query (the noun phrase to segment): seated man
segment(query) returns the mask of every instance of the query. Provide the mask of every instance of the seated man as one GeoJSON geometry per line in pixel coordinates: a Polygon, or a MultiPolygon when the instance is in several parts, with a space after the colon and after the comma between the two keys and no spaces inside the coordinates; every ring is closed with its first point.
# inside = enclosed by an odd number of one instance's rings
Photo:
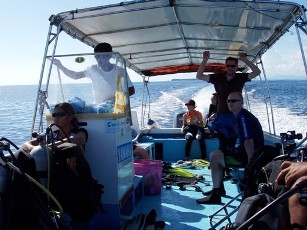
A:
{"type": "MultiPolygon", "coordinates": [[[[285,188],[292,188],[296,186],[300,181],[307,179],[307,162],[294,162],[286,161],[281,164],[281,171],[276,178],[276,182],[280,184],[285,183],[285,188]]],[[[290,217],[290,221],[294,229],[307,229],[305,228],[307,217],[307,206],[301,205],[299,201],[299,192],[290,197],[288,201],[290,217]]]]}
{"type": "Polygon", "coordinates": [[[235,122],[235,126],[239,140],[239,146],[235,148],[228,148],[228,152],[223,152],[220,150],[215,151],[210,154],[210,161],[211,175],[213,183],[213,190],[203,194],[208,196],[201,199],[197,199],[196,202],[200,204],[216,204],[221,203],[221,196],[226,194],[223,183],[223,169],[228,165],[234,165],[243,166],[247,164],[250,160],[252,156],[256,149],[261,148],[264,144],[264,138],[262,129],[261,125],[256,117],[247,110],[243,108],[243,98],[241,93],[237,92],[231,92],[228,97],[227,103],[230,111],[234,114],[235,122]]]}
{"type": "Polygon", "coordinates": [[[183,116],[183,125],[181,129],[181,133],[185,134],[186,143],[185,150],[185,160],[190,160],[190,152],[192,143],[194,139],[200,140],[199,141],[200,148],[201,152],[201,155],[202,159],[206,159],[206,150],[204,138],[204,128],[203,117],[202,113],[194,109],[196,108],[195,101],[191,99],[189,99],[185,105],[187,106],[188,110],[183,116]]]}

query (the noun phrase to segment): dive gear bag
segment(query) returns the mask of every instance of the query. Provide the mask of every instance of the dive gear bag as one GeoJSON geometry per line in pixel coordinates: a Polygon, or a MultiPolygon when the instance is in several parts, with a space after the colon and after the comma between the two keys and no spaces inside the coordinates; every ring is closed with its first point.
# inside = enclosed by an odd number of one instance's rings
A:
{"type": "Polygon", "coordinates": [[[91,219],[96,212],[100,211],[102,207],[100,203],[103,190],[103,185],[97,182],[92,175],[90,167],[84,156],[82,149],[78,145],[71,143],[64,143],[57,146],[52,156],[52,162],[50,186],[51,191],[59,201],[63,207],[64,211],[68,213],[74,221],[87,221],[91,219]],[[75,157],[76,163],[77,175],[70,169],[67,163],[67,159],[70,159],[75,157]]]}

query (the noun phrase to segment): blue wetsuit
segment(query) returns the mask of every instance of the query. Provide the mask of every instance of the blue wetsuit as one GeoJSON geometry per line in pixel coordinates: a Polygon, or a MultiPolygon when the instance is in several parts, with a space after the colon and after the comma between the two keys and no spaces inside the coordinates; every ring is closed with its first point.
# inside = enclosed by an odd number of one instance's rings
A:
{"type": "MultiPolygon", "coordinates": [[[[225,153],[225,156],[229,156],[243,164],[247,163],[248,159],[247,154],[245,150],[244,144],[246,140],[253,139],[254,147],[255,152],[259,148],[263,147],[264,143],[264,137],[262,127],[258,119],[251,113],[245,109],[241,108],[243,109],[235,116],[235,130],[238,136],[239,142],[239,144],[236,148],[225,153]]],[[[226,159],[226,163],[227,165],[227,161],[226,159]]]]}
{"type": "Polygon", "coordinates": [[[234,77],[228,81],[225,73],[219,74],[210,74],[210,78],[209,83],[213,84],[218,97],[217,116],[212,125],[212,131],[217,131],[219,134],[219,140],[220,144],[219,146],[219,150],[226,151],[228,147],[232,147],[233,143],[235,140],[235,135],[233,127],[234,126],[232,116],[233,118],[233,113],[229,111],[227,103],[227,99],[229,94],[234,91],[241,92],[244,85],[247,81],[251,81],[248,78],[248,73],[236,73],[234,77]]]}

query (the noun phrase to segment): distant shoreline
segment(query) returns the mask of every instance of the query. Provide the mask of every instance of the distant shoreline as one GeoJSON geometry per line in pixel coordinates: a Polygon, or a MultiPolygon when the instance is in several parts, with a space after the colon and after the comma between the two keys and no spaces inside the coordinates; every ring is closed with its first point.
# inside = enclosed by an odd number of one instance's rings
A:
{"type": "Polygon", "coordinates": [[[188,78],[184,79],[171,79],[171,81],[179,81],[190,80],[194,81],[195,80],[199,80],[201,79],[193,78],[188,78]]]}
{"type": "MultiPolygon", "coordinates": [[[[268,78],[268,81],[305,81],[307,80],[307,77],[296,77],[290,78],[292,77],[287,77],[285,78],[281,77],[275,78],[275,77],[272,79],[268,78]]],[[[202,81],[202,80],[195,78],[177,78],[173,79],[157,80],[152,79],[151,83],[152,82],[160,82],[177,81],[202,81]]],[[[3,86],[0,82],[0,87],[11,86],[38,86],[38,84],[28,83],[30,84],[15,84],[17,85],[11,84],[3,84],[3,86]]],[[[142,81],[133,81],[133,83],[142,83],[142,81]]],[[[256,78],[251,81],[260,81],[260,79],[256,78]]],[[[89,83],[84,83],[87,84],[89,83]]],[[[78,84],[77,82],[76,84],[78,84]]]]}
{"type": "MultiPolygon", "coordinates": [[[[295,77],[291,78],[280,78],[268,79],[268,81],[278,81],[282,80],[289,81],[293,80],[292,81],[296,80],[299,81],[303,80],[307,80],[307,77],[295,77]]],[[[201,79],[193,78],[186,78],[184,79],[172,79],[169,81],[188,81],[186,80],[193,81],[198,81],[201,79]]],[[[253,79],[253,81],[257,80],[261,80],[257,78],[255,79],[253,79]]]]}

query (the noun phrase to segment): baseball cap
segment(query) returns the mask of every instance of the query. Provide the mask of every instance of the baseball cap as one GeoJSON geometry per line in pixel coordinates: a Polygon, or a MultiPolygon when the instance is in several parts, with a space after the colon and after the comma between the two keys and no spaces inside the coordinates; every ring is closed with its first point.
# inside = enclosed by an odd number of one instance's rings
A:
{"type": "Polygon", "coordinates": [[[187,105],[191,105],[195,106],[195,101],[191,99],[190,99],[184,104],[187,105]]]}

